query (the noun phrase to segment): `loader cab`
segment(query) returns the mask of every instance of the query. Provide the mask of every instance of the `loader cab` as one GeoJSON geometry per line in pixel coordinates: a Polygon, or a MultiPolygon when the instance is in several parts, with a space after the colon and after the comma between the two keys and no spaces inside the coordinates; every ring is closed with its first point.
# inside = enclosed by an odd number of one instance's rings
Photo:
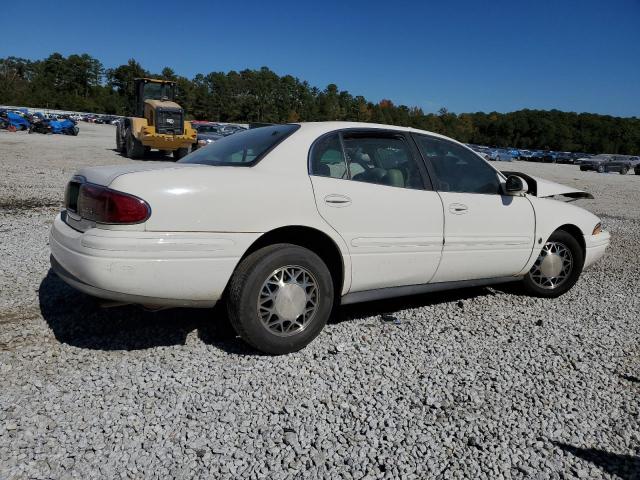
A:
{"type": "Polygon", "coordinates": [[[155,128],[156,133],[176,135],[182,135],[184,132],[184,111],[175,101],[175,82],[162,80],[143,78],[137,78],[135,81],[136,97],[135,116],[145,118],[150,126],[155,128]]]}
{"type": "Polygon", "coordinates": [[[135,111],[134,113],[136,117],[144,117],[144,105],[146,100],[171,101],[171,102],[175,101],[175,82],[162,80],[143,78],[137,78],[134,80],[135,84],[135,111]]]}

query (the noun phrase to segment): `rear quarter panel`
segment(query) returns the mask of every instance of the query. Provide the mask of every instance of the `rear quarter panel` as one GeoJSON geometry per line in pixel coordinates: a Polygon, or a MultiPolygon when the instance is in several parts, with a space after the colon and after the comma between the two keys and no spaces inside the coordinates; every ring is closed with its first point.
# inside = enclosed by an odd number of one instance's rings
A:
{"type": "Polygon", "coordinates": [[[310,142],[303,138],[293,142],[285,141],[253,167],[228,166],[198,166],[194,168],[167,169],[132,173],[115,178],[111,184],[111,188],[133,194],[147,201],[151,207],[152,212],[144,227],[146,231],[169,232],[206,232],[265,233],[285,226],[304,226],[320,230],[332,239],[342,254],[345,271],[345,289],[350,285],[351,265],[346,244],[340,235],[326,223],[317,210],[313,189],[307,170],[307,155],[310,142]]]}

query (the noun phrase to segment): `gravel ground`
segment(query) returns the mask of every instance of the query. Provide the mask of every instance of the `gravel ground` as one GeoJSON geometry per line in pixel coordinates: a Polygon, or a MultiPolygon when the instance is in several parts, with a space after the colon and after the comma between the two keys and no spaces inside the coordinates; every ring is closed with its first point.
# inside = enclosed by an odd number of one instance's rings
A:
{"type": "Polygon", "coordinates": [[[391,478],[640,478],[640,350],[639,303],[640,176],[581,172],[574,166],[517,163],[500,165],[587,189],[597,199],[578,203],[601,216],[614,239],[605,259],[587,271],[574,289],[556,301],[524,297],[515,287],[472,289],[364,304],[341,309],[317,340],[302,352],[282,357],[259,356],[234,337],[220,308],[212,311],[179,309],[153,313],[130,307],[100,309],[92,299],[72,291],[48,271],[47,234],[69,176],[80,166],[129,162],[113,151],[114,127],[82,124],[79,137],[0,133],[0,387],[0,479],[9,478],[391,478]]]}

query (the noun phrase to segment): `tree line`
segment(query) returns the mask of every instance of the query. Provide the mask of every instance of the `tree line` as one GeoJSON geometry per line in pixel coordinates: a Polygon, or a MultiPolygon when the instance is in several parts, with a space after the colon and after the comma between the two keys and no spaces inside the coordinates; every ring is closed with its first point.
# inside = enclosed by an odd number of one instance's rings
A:
{"type": "Polygon", "coordinates": [[[86,54],[63,56],[57,52],[44,59],[35,61],[14,57],[0,58],[0,104],[123,115],[132,114],[133,78],[145,76],[173,80],[177,83],[177,101],[185,108],[188,118],[230,122],[263,122],[272,123],[333,120],[362,121],[407,126],[440,133],[464,142],[492,146],[602,153],[640,154],[640,117],[623,118],[597,114],[536,110],[523,110],[507,113],[451,113],[444,107],[437,113],[425,113],[421,108],[394,104],[390,99],[375,103],[330,84],[321,89],[290,75],[280,76],[265,66],[260,69],[199,74],[190,79],[176,74],[169,66],[158,73],[148,72],[134,59],[114,68],[107,68],[97,59],[86,54]]]}

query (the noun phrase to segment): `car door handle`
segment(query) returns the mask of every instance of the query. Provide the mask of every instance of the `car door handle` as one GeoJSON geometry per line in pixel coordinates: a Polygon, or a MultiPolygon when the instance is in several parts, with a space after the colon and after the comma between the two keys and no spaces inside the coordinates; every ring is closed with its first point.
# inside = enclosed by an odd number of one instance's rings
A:
{"type": "Polygon", "coordinates": [[[349,197],[342,195],[334,194],[330,194],[332,195],[328,195],[324,198],[324,202],[328,205],[334,207],[344,207],[350,205],[352,201],[349,197]]]}
{"type": "Polygon", "coordinates": [[[468,207],[466,205],[457,203],[454,203],[449,205],[449,211],[454,214],[463,214],[467,212],[468,211],[468,207]]]}

